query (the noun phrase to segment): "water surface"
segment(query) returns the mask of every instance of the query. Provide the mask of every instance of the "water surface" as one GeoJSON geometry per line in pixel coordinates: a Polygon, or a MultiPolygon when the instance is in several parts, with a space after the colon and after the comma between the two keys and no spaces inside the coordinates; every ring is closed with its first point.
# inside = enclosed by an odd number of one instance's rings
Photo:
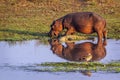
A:
{"type": "MultiPolygon", "coordinates": [[[[52,50],[52,46],[48,44],[44,44],[42,43],[38,40],[33,40],[29,41],[15,42],[11,42],[1,41],[0,44],[0,80],[36,80],[40,79],[39,80],[43,79],[42,80],[50,79],[48,80],[75,80],[73,79],[78,80],[82,79],[89,80],[101,80],[102,77],[102,80],[107,80],[105,79],[114,80],[119,80],[120,78],[120,73],[99,72],[92,72],[91,76],[87,76],[84,74],[78,71],[79,72],[68,72],[70,73],[64,72],[40,72],[32,71],[25,70],[25,67],[34,67],[35,64],[40,64],[46,62],[66,62],[71,61],[71,58],[67,57],[63,57],[63,53],[62,55],[55,54],[57,53],[52,50]]],[[[106,63],[114,61],[120,61],[120,40],[116,40],[111,39],[107,40],[107,44],[104,48],[106,52],[104,56],[98,60],[97,61],[104,63],[106,63]]],[[[84,43],[92,43],[92,46],[97,45],[97,43],[95,40],[94,42],[91,40],[82,40],[74,43],[75,45],[80,46],[84,43]]],[[[66,43],[61,43],[61,45],[68,49],[66,43]]],[[[74,58],[73,58],[72,56],[72,60],[74,59],[75,61],[76,57],[74,58]]],[[[95,49],[94,49],[95,51],[97,50],[95,49]]],[[[66,55],[65,53],[64,56],[66,55]]],[[[69,45],[71,45],[70,43],[69,45]]],[[[80,58],[79,59],[80,61],[80,58]]]]}

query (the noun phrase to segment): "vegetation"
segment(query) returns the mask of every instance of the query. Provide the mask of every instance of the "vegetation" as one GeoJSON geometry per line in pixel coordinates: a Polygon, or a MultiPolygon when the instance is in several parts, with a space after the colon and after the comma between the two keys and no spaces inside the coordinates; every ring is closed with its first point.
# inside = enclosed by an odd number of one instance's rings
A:
{"type": "MultiPolygon", "coordinates": [[[[49,27],[53,20],[54,20],[61,17],[68,13],[79,12],[87,11],[94,12],[99,14],[105,18],[107,22],[108,36],[108,38],[113,38],[120,39],[120,0],[0,0],[0,40],[14,41],[21,40],[39,39],[42,41],[46,41],[50,38],[47,35],[50,29],[50,27],[49,27]]],[[[42,69],[37,69],[37,71],[75,71],[84,70],[99,71],[97,70],[104,71],[108,71],[120,72],[120,63],[118,62],[106,64],[98,63],[74,63],[64,62],[62,63],[44,63],[37,66],[43,66],[46,68],[42,69]]],[[[77,32],[77,35],[82,35],[84,34],[78,34],[77,32]]],[[[82,37],[84,38],[89,36],[83,35],[86,37],[82,37]]],[[[94,36],[96,35],[94,34],[93,34],[94,36]]]]}
{"type": "Polygon", "coordinates": [[[0,3],[0,40],[15,40],[13,41],[20,40],[39,39],[43,41],[49,39],[49,38],[47,35],[50,29],[49,25],[53,22],[52,21],[68,13],[77,12],[88,11],[97,13],[104,17],[107,21],[108,34],[108,38],[115,38],[119,39],[120,37],[120,15],[120,0],[1,0],[0,3]]]}
{"type": "Polygon", "coordinates": [[[97,62],[80,62],[82,63],[78,62],[46,62],[48,63],[37,64],[37,67],[41,66],[40,67],[40,68],[35,69],[35,68],[31,70],[40,71],[40,72],[42,71],[46,71],[50,72],[48,71],[55,72],[68,72],[83,71],[95,71],[95,72],[99,71],[103,71],[112,72],[119,73],[120,71],[120,62],[113,62],[105,64],[97,62]]]}

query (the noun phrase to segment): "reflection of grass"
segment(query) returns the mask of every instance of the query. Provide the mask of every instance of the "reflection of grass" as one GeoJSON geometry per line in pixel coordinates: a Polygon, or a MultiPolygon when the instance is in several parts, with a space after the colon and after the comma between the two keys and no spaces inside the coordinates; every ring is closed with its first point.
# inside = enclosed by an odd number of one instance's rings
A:
{"type": "Polygon", "coordinates": [[[86,63],[84,62],[80,63],[76,62],[63,62],[57,63],[52,62],[48,63],[44,63],[39,65],[39,64],[36,66],[42,66],[46,68],[39,69],[35,71],[47,71],[58,72],[62,72],[77,71],[81,71],[85,70],[92,71],[103,71],[116,72],[120,72],[120,62],[114,62],[106,64],[95,62],[90,62],[86,63]]]}

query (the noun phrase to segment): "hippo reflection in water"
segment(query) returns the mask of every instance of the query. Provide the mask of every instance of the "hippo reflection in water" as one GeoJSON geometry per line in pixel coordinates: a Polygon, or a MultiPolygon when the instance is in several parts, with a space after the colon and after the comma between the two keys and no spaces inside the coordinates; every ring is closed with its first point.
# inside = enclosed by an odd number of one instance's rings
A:
{"type": "Polygon", "coordinates": [[[104,43],[97,43],[97,44],[90,42],[85,42],[77,44],[76,44],[73,42],[65,43],[66,45],[66,47],[60,43],[58,39],[53,39],[49,41],[50,45],[51,45],[51,49],[53,52],[55,54],[60,57],[61,57],[70,61],[81,61],[79,62],[84,61],[88,61],[86,62],[91,61],[98,61],[102,59],[106,56],[106,51],[104,43]]]}

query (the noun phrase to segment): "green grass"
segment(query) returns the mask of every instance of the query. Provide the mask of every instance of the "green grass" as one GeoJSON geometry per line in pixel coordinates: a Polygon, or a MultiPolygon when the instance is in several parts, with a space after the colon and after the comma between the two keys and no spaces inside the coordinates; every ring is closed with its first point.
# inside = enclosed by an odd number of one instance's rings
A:
{"type": "Polygon", "coordinates": [[[37,66],[41,66],[45,68],[40,68],[35,70],[38,71],[46,71],[50,72],[48,71],[53,72],[68,72],[83,71],[96,71],[94,72],[101,71],[112,72],[119,73],[120,71],[120,62],[113,62],[105,64],[97,62],[46,62],[48,63],[37,64],[37,66]]]}
{"type": "MultiPolygon", "coordinates": [[[[75,12],[89,11],[94,12],[99,14],[105,18],[107,22],[108,36],[108,38],[111,38],[120,39],[120,17],[119,19],[120,13],[120,1],[118,0],[114,0],[104,1],[100,2],[100,0],[82,0],[84,1],[76,0],[37,0],[5,0],[7,1],[1,0],[0,5],[0,40],[6,40],[11,41],[22,40],[39,39],[43,41],[44,41],[50,38],[47,35],[50,29],[50,25],[52,22],[54,20],[68,13],[75,12]]],[[[95,36],[97,35],[92,35],[95,36]]]]}

